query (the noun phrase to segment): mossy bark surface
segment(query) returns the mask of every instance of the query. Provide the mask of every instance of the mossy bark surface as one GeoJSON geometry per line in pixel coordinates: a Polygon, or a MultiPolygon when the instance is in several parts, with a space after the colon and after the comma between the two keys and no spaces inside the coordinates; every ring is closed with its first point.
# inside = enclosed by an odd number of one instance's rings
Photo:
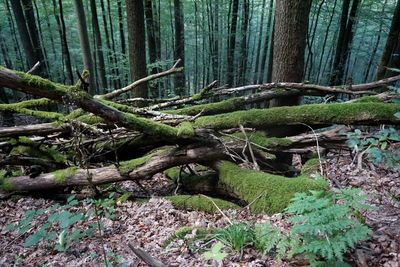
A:
{"type": "Polygon", "coordinates": [[[202,128],[225,129],[234,128],[241,124],[245,127],[264,128],[271,126],[282,125],[293,125],[301,123],[312,125],[318,125],[338,123],[339,124],[380,124],[384,123],[393,124],[400,124],[400,120],[393,115],[397,112],[400,112],[400,105],[368,102],[369,103],[333,104],[318,104],[288,107],[278,107],[267,109],[255,109],[244,111],[240,111],[217,115],[200,117],[194,123],[195,127],[202,128]]]}
{"type": "Polygon", "coordinates": [[[237,205],[227,201],[215,198],[206,197],[201,195],[178,195],[174,196],[168,196],[164,198],[169,200],[175,208],[180,209],[185,209],[192,210],[203,211],[211,213],[218,212],[217,205],[220,210],[235,209],[241,208],[237,205]]]}
{"type": "Polygon", "coordinates": [[[295,193],[300,192],[307,192],[310,190],[320,190],[325,189],[327,185],[325,181],[321,180],[313,180],[305,176],[290,178],[265,173],[258,171],[243,169],[233,163],[223,161],[218,165],[219,175],[219,182],[221,187],[225,187],[228,190],[234,192],[240,199],[244,200],[248,203],[252,203],[250,207],[251,211],[255,213],[264,213],[272,214],[282,212],[289,204],[295,193]]]}

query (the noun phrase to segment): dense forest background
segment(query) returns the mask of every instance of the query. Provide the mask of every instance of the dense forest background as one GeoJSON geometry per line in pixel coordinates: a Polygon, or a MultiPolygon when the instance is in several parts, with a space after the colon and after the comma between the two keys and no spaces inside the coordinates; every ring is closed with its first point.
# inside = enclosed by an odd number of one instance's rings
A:
{"type": "MultiPolygon", "coordinates": [[[[146,33],[146,62],[148,74],[164,69],[180,57],[184,60],[184,90],[174,89],[174,78],[168,77],[153,84],[150,91],[150,97],[169,97],[179,94],[193,94],[214,80],[218,80],[222,84],[238,85],[270,82],[274,16],[274,1],[258,0],[231,1],[217,0],[188,1],[184,0],[159,1],[144,1],[144,16],[146,33]],[[185,51],[178,51],[182,43],[185,51]]],[[[397,1],[390,0],[378,1],[359,1],[313,0],[311,9],[307,39],[304,80],[317,84],[354,84],[367,82],[376,79],[377,69],[385,46],[397,1]],[[335,71],[335,57],[339,53],[338,40],[343,30],[343,13],[347,4],[347,24],[344,29],[348,33],[344,55],[343,75],[335,82],[331,81],[335,71]]],[[[22,2],[29,31],[37,33],[36,47],[42,52],[47,78],[57,82],[71,84],[76,79],[75,70],[82,71],[84,67],[77,26],[77,18],[72,1],[62,1],[26,0],[22,2]]],[[[125,1],[93,1],[83,1],[87,25],[91,56],[94,66],[96,83],[103,92],[125,86],[134,79],[130,76],[128,48],[127,9],[125,1]]],[[[23,41],[18,33],[18,17],[13,10],[11,0],[5,0],[0,2],[0,45],[1,49],[0,62],[9,68],[27,71],[32,67],[23,49],[23,41]]]]}

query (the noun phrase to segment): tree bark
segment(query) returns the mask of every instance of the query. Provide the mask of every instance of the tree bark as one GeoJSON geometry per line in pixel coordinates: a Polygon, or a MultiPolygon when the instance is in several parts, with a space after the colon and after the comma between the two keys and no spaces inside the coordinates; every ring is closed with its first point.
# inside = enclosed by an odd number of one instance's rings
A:
{"type": "Polygon", "coordinates": [[[396,6],[392,20],[392,21],[388,37],[387,38],[384,50],[379,64],[376,79],[379,80],[384,78],[387,77],[387,71],[386,69],[389,64],[391,57],[391,56],[395,54],[393,53],[399,38],[400,28],[400,0],[398,0],[396,6]]]}
{"type": "MultiPolygon", "coordinates": [[[[146,68],[145,38],[144,17],[144,11],[143,2],[141,1],[126,0],[127,21],[128,27],[129,60],[130,66],[131,77],[133,81],[146,77],[147,73],[146,68]]],[[[143,83],[135,89],[134,93],[134,97],[139,97],[148,98],[147,83],[143,83]]]]}
{"type": "Polygon", "coordinates": [[[90,0],[90,4],[92,21],[92,25],[95,39],[96,47],[96,51],[98,59],[99,67],[100,84],[101,90],[103,90],[107,88],[107,84],[105,67],[103,51],[102,44],[101,36],[98,19],[96,1],[94,0],[90,0]]]}
{"type": "Polygon", "coordinates": [[[237,22],[238,12],[239,0],[232,0],[231,3],[232,6],[231,19],[229,27],[228,41],[227,50],[227,73],[226,84],[231,87],[234,83],[234,56],[235,52],[236,36],[236,32],[237,22]]]}
{"type": "MultiPolygon", "coordinates": [[[[181,63],[179,67],[185,66],[185,49],[184,26],[184,17],[182,4],[181,0],[174,0],[174,15],[175,37],[175,42],[174,55],[175,59],[181,59],[181,63]]],[[[181,96],[186,95],[185,80],[185,75],[183,71],[182,73],[178,73],[175,77],[174,81],[175,89],[176,94],[181,96]]]]}
{"type": "MultiPolygon", "coordinates": [[[[308,20],[311,4],[311,0],[289,0],[287,1],[277,1],[276,6],[276,15],[274,39],[274,50],[273,57],[272,80],[274,82],[299,82],[303,79],[304,65],[304,58],[308,25],[308,20]]],[[[299,100],[296,96],[292,98],[278,99],[272,101],[271,106],[291,105],[297,105],[299,100]]]]}
{"type": "Polygon", "coordinates": [[[333,71],[330,82],[330,85],[336,85],[344,83],[343,79],[345,67],[354,34],[353,31],[353,26],[355,22],[358,8],[360,0],[353,0],[350,11],[350,15],[349,12],[350,0],[344,0],[342,10],[340,26],[339,34],[333,67],[333,71]]]}
{"type": "Polygon", "coordinates": [[[87,28],[86,21],[85,13],[83,5],[82,0],[73,0],[75,12],[77,16],[77,23],[79,35],[80,45],[82,51],[82,55],[84,64],[84,68],[89,71],[89,94],[95,95],[97,90],[96,91],[95,74],[91,53],[87,28]]]}
{"type": "Polygon", "coordinates": [[[18,28],[19,33],[23,47],[29,63],[29,68],[33,67],[38,61],[41,62],[40,67],[36,69],[34,73],[42,76],[43,77],[47,77],[47,71],[44,66],[44,60],[42,52],[40,43],[39,42],[37,29],[36,24],[33,13],[31,0],[26,0],[22,1],[11,1],[11,5],[16,21],[18,28]],[[27,26],[27,24],[29,22],[32,28],[30,31],[27,26]],[[24,13],[25,7],[26,9],[24,13]]]}

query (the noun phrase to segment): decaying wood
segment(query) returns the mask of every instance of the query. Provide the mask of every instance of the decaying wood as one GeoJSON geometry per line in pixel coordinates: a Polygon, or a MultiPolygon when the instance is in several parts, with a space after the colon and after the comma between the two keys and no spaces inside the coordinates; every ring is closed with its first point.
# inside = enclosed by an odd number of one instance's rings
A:
{"type": "Polygon", "coordinates": [[[234,88],[224,89],[217,92],[217,94],[230,94],[239,92],[243,91],[254,90],[267,90],[277,88],[304,90],[309,90],[318,91],[326,93],[334,93],[357,94],[374,94],[374,92],[368,91],[382,87],[400,80],[400,75],[392,77],[369,83],[354,85],[329,86],[325,86],[303,83],[293,83],[285,82],[273,83],[269,83],[257,85],[248,85],[240,87],[234,88]]]}
{"type": "Polygon", "coordinates": [[[169,70],[159,73],[150,75],[144,78],[140,79],[125,87],[111,92],[103,95],[94,96],[97,98],[108,99],[112,99],[117,97],[124,93],[126,93],[133,90],[133,89],[146,82],[159,78],[172,74],[177,73],[183,71],[183,67],[177,67],[179,64],[181,60],[179,59],[169,70]]]}
{"type": "Polygon", "coordinates": [[[39,136],[43,136],[55,133],[59,133],[61,132],[65,133],[70,131],[70,125],[68,124],[63,124],[57,127],[55,127],[53,123],[43,123],[41,124],[25,125],[21,126],[7,127],[0,127],[0,137],[14,137],[23,135],[27,136],[34,135],[39,136]]]}
{"type": "MultiPolygon", "coordinates": [[[[207,86],[197,95],[183,99],[167,101],[144,108],[134,108],[107,100],[130,90],[142,82],[178,71],[175,64],[170,70],[140,80],[127,87],[102,96],[92,97],[78,87],[57,84],[39,77],[0,68],[0,87],[6,87],[51,100],[70,107],[83,109],[76,117],[55,113],[58,117],[53,114],[37,111],[42,117],[51,116],[65,123],[57,127],[50,123],[6,128],[0,128],[0,137],[35,136],[44,136],[30,139],[41,146],[54,146],[58,149],[76,154],[86,151],[89,169],[76,169],[70,177],[60,181],[51,170],[62,167],[53,165],[51,161],[43,161],[27,155],[12,157],[8,154],[13,145],[5,139],[0,151],[4,166],[37,164],[43,166],[47,172],[36,177],[20,176],[6,179],[7,187],[12,191],[30,191],[60,188],[68,186],[84,186],[131,180],[149,179],[155,174],[172,167],[192,163],[212,164],[212,162],[224,159],[234,159],[244,163],[251,158],[254,165],[260,164],[263,169],[267,165],[280,170],[270,153],[286,152],[291,153],[305,153],[314,149],[316,137],[323,146],[343,144],[347,137],[335,130],[314,134],[305,134],[286,138],[291,141],[290,145],[273,144],[267,148],[248,143],[252,136],[247,129],[265,130],[278,126],[308,125],[322,127],[333,124],[369,124],[373,125],[384,123],[398,125],[400,122],[394,115],[400,108],[393,104],[373,102],[311,105],[247,110],[254,104],[280,97],[290,97],[304,95],[324,95],[328,93],[341,93],[356,88],[354,94],[365,93],[364,89],[369,90],[397,80],[393,78],[345,89],[303,84],[284,83],[243,87],[228,89],[222,92],[233,92],[260,88],[264,91],[245,96],[227,99],[219,102],[204,104],[195,104],[210,98],[216,81],[207,86]],[[167,144],[178,146],[166,153],[154,155],[144,163],[136,166],[128,173],[121,173],[115,165],[100,165],[98,159],[115,161],[122,154],[130,159],[167,144]],[[227,141],[221,138],[224,130],[235,129],[240,132],[239,126],[245,130],[248,137],[245,144],[237,140],[227,141]],[[101,123],[107,123],[108,128],[97,129],[90,120],[79,120],[90,113],[102,119],[101,123]],[[162,111],[166,108],[183,105],[194,104],[191,106],[170,111],[162,111]],[[268,86],[275,89],[268,90],[268,86]],[[125,141],[129,144],[124,147],[125,141]],[[160,119],[163,123],[155,121],[160,119]]],[[[75,155],[69,158],[69,162],[80,162],[75,155]]],[[[389,96],[381,94],[376,98],[387,100],[389,96]]]]}
{"type": "Polygon", "coordinates": [[[137,256],[147,264],[148,266],[153,267],[166,267],[168,266],[164,264],[160,261],[154,258],[148,253],[141,248],[140,247],[136,247],[132,244],[130,243],[128,243],[128,245],[130,248],[135,254],[137,256]]]}
{"type": "Polygon", "coordinates": [[[206,161],[211,161],[217,159],[223,159],[227,157],[224,149],[216,148],[198,147],[200,148],[174,149],[164,155],[152,157],[149,161],[138,167],[125,176],[120,173],[117,167],[113,165],[94,169],[76,169],[70,177],[66,177],[62,182],[58,181],[54,173],[48,173],[42,174],[34,178],[27,176],[20,176],[7,179],[13,191],[28,191],[43,190],[67,187],[68,186],[82,186],[97,185],[114,182],[119,182],[127,180],[137,180],[150,179],[153,175],[171,167],[192,163],[206,161]],[[89,173],[90,181],[87,178],[89,173]]]}

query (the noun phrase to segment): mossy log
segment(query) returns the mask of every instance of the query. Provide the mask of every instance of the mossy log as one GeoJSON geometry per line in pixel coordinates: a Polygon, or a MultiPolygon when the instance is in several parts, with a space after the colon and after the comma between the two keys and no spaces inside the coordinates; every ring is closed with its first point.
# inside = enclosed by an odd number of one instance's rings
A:
{"type": "Polygon", "coordinates": [[[178,130],[176,128],[147,119],[136,116],[132,114],[121,112],[114,108],[108,106],[96,100],[86,92],[75,86],[68,86],[51,82],[38,76],[27,74],[22,72],[14,71],[1,67],[0,70],[0,86],[3,86],[37,96],[43,97],[62,103],[68,103],[77,106],[102,118],[109,124],[115,124],[131,130],[135,130],[155,136],[163,136],[166,138],[173,138],[177,137],[178,130]]]}
{"type": "Polygon", "coordinates": [[[69,186],[80,186],[97,185],[114,182],[119,182],[127,180],[138,180],[149,179],[155,174],[175,166],[198,162],[206,160],[211,161],[228,158],[222,148],[217,149],[204,147],[192,148],[184,148],[178,149],[169,147],[165,149],[156,151],[139,158],[128,161],[121,162],[119,168],[113,165],[94,169],[81,169],[73,167],[49,173],[42,174],[34,178],[27,176],[22,176],[2,178],[0,182],[0,186],[2,190],[11,192],[43,190],[59,188],[63,188],[69,186]]]}
{"type": "Polygon", "coordinates": [[[220,210],[237,209],[241,208],[237,205],[228,201],[217,198],[213,198],[202,195],[176,195],[174,196],[168,196],[164,198],[170,201],[175,208],[179,209],[192,210],[203,211],[211,213],[218,212],[218,207],[220,210]]]}
{"type": "Polygon", "coordinates": [[[59,133],[64,132],[62,133],[70,132],[70,125],[66,124],[62,124],[58,126],[53,124],[54,123],[43,123],[41,124],[27,125],[11,127],[0,127],[0,137],[9,137],[28,136],[32,135],[39,136],[44,136],[55,133],[59,133]]]}
{"type": "Polygon", "coordinates": [[[234,128],[241,124],[245,127],[264,129],[273,126],[302,124],[313,125],[348,124],[361,124],[368,125],[387,124],[400,125],[400,120],[393,115],[400,111],[400,105],[380,103],[352,103],[350,104],[318,104],[297,106],[285,107],[277,107],[266,109],[254,109],[243,111],[239,111],[217,115],[200,117],[194,121],[194,126],[200,128],[210,128],[218,130],[234,128]]]}
{"type": "Polygon", "coordinates": [[[258,171],[243,169],[231,162],[222,161],[217,164],[216,168],[219,172],[219,186],[226,188],[226,192],[232,192],[236,197],[245,201],[251,203],[250,208],[252,212],[257,213],[265,212],[271,214],[281,212],[287,207],[296,192],[307,192],[310,190],[321,190],[327,187],[327,183],[323,180],[313,180],[305,176],[301,176],[294,178],[289,178],[270,174],[258,171]]]}

